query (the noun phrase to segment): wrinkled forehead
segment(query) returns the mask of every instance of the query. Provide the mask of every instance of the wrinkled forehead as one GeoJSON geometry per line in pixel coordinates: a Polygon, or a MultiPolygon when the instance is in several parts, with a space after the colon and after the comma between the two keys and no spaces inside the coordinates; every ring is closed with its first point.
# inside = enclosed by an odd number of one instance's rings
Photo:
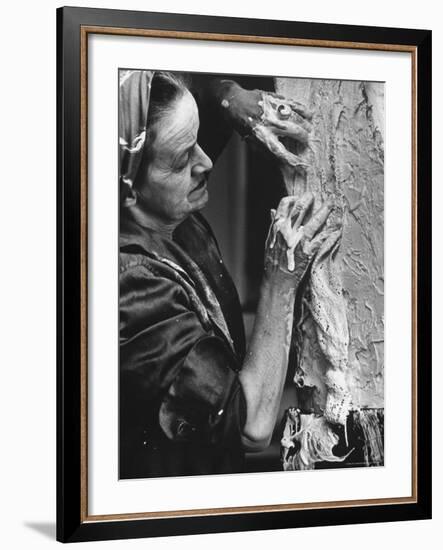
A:
{"type": "Polygon", "coordinates": [[[185,95],[176,101],[171,110],[169,110],[156,122],[154,146],[155,150],[166,149],[172,152],[176,152],[179,148],[188,146],[196,141],[199,125],[199,118],[197,105],[191,93],[186,91],[185,95]]]}

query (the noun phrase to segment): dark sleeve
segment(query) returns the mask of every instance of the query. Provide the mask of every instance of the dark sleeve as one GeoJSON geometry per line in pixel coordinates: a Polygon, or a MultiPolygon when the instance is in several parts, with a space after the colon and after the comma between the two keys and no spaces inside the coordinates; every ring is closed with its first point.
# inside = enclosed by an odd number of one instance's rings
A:
{"type": "Polygon", "coordinates": [[[239,84],[242,88],[251,90],[258,89],[265,91],[275,91],[273,78],[241,75],[222,75],[218,76],[213,74],[196,73],[192,75],[192,92],[196,99],[199,108],[200,124],[198,138],[199,143],[203,149],[210,157],[213,162],[219,157],[234,131],[232,125],[225,116],[225,110],[221,106],[222,99],[229,98],[232,83],[239,84]]]}
{"type": "Polygon", "coordinates": [[[216,445],[223,445],[238,439],[245,420],[245,403],[237,373],[239,366],[235,355],[224,339],[214,333],[208,326],[204,326],[191,305],[187,293],[180,284],[168,278],[155,275],[144,265],[137,265],[120,274],[120,397],[122,420],[124,424],[149,424],[154,418],[168,438],[175,441],[197,440],[216,445]]]}

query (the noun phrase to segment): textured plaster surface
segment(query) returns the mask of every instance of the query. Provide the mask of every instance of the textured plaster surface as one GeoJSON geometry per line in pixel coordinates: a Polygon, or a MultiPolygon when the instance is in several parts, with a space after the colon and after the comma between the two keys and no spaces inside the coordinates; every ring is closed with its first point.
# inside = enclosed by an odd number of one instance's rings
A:
{"type": "MultiPolygon", "coordinates": [[[[346,369],[342,369],[350,395],[350,408],[383,408],[384,402],[384,169],[384,85],[380,83],[302,79],[276,79],[277,92],[296,101],[302,102],[313,112],[312,125],[308,148],[293,151],[306,161],[307,167],[292,167],[284,173],[288,193],[298,195],[307,190],[313,191],[316,196],[322,199],[333,196],[336,204],[330,223],[341,220],[343,231],[340,246],[333,259],[335,272],[341,280],[343,309],[346,315],[348,336],[346,369]]],[[[309,406],[313,412],[320,414],[325,412],[328,391],[326,380],[331,364],[321,347],[308,288],[304,301],[302,318],[294,332],[294,340],[298,353],[295,381],[300,387],[311,388],[309,406]]],[[[284,145],[290,149],[290,143],[284,145]]]]}

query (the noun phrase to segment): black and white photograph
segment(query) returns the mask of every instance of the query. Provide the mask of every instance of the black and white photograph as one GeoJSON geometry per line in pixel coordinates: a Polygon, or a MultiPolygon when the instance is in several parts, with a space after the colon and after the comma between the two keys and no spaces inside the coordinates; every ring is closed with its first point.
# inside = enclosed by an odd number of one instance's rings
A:
{"type": "Polygon", "coordinates": [[[119,223],[119,479],[373,467],[384,467],[384,295],[384,197],[385,87],[384,82],[258,75],[183,73],[144,68],[120,68],[118,73],[119,223]]]}

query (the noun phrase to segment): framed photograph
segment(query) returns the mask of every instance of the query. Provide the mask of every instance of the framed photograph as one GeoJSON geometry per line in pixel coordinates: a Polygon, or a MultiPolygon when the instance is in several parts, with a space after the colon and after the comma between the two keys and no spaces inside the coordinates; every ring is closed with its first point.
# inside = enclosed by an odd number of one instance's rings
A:
{"type": "Polygon", "coordinates": [[[431,518],[431,31],[81,8],[57,9],[58,227],[57,539],[64,542],[422,519],[431,518]]]}

